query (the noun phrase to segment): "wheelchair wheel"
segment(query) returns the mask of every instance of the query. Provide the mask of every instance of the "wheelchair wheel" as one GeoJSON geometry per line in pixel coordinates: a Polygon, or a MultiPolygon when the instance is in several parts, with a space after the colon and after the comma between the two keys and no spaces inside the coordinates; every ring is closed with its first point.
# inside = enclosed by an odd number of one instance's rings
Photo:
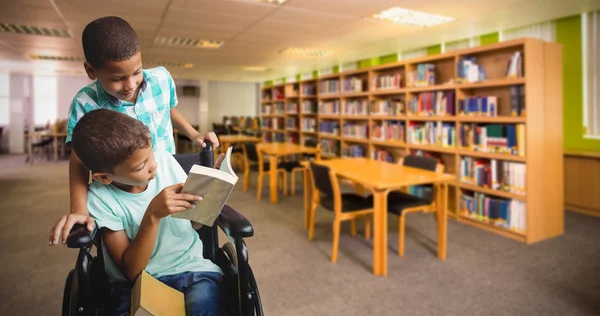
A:
{"type": "MultiPolygon", "coordinates": [[[[248,265],[249,278],[248,283],[249,281],[249,288],[254,294],[252,298],[254,307],[254,311],[256,316],[263,316],[263,311],[259,292],[253,272],[251,267],[248,265]]],[[[238,268],[238,260],[235,247],[232,242],[227,242],[222,248],[226,255],[234,265],[237,270],[238,268]]]]}
{"type": "Polygon", "coordinates": [[[73,280],[74,270],[71,270],[68,275],[67,279],[66,280],[63,294],[62,315],[65,316],[70,316],[71,314],[71,290],[73,282],[73,280]]]}

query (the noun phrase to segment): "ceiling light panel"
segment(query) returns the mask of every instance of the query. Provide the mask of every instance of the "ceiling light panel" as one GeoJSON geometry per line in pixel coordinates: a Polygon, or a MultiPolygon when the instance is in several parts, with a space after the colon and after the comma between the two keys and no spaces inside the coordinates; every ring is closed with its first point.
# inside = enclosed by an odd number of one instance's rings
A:
{"type": "Polygon", "coordinates": [[[258,72],[265,72],[269,70],[265,67],[257,66],[244,66],[246,67],[241,67],[240,69],[245,71],[258,72]]]}
{"type": "Polygon", "coordinates": [[[21,25],[0,23],[0,33],[12,33],[29,35],[33,35],[53,37],[69,38],[72,36],[68,30],[42,27],[21,25]]]}
{"type": "Polygon", "coordinates": [[[223,45],[223,41],[214,41],[198,39],[192,39],[176,37],[156,37],[154,43],[155,45],[166,46],[175,46],[195,48],[204,48],[215,49],[219,48],[223,45]]]}
{"type": "Polygon", "coordinates": [[[65,56],[49,55],[42,55],[30,54],[28,57],[33,60],[57,61],[80,62],[84,62],[86,60],[82,57],[65,56]]]}
{"type": "Polygon", "coordinates": [[[173,62],[153,61],[147,61],[149,62],[145,62],[145,64],[153,66],[163,66],[167,68],[192,68],[195,66],[191,63],[185,63],[173,62]]]}
{"type": "Polygon", "coordinates": [[[332,52],[328,50],[320,49],[311,49],[299,48],[295,48],[291,47],[293,48],[288,48],[281,51],[280,52],[280,53],[290,55],[308,57],[318,58],[319,57],[324,57],[331,54],[332,52]]]}
{"type": "Polygon", "coordinates": [[[288,0],[259,0],[260,2],[272,4],[280,5],[286,2],[288,0]]]}
{"type": "Polygon", "coordinates": [[[393,23],[417,26],[429,27],[449,22],[454,18],[417,11],[407,9],[398,7],[393,7],[383,11],[378,14],[373,15],[373,18],[393,23]]]}

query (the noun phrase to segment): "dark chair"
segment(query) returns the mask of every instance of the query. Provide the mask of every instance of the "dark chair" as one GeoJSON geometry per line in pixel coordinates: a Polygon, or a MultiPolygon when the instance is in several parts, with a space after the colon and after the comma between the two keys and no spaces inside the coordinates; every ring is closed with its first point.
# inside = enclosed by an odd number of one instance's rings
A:
{"type": "MultiPolygon", "coordinates": [[[[244,155],[244,173],[243,190],[245,193],[250,185],[250,171],[258,171],[257,182],[257,200],[260,200],[262,196],[262,191],[263,177],[268,176],[271,167],[269,162],[264,162],[263,156],[259,154],[256,148],[256,144],[252,142],[243,143],[244,155]]],[[[279,187],[283,187],[284,192],[287,192],[287,175],[284,169],[279,164],[277,167],[277,174],[282,176],[281,182],[278,181],[279,187]]]]}
{"type": "MultiPolygon", "coordinates": [[[[402,192],[396,191],[388,193],[388,213],[393,214],[398,216],[399,237],[399,256],[404,256],[405,217],[407,213],[416,212],[421,212],[428,213],[436,211],[435,194],[435,188],[431,185],[425,186],[427,194],[424,196],[417,196],[402,192]]],[[[444,167],[434,158],[423,156],[408,155],[401,159],[399,163],[407,167],[416,168],[439,173],[443,173],[444,167]]]]}
{"type": "MultiPolygon", "coordinates": [[[[248,251],[244,238],[252,237],[254,233],[252,225],[243,215],[226,205],[222,210],[213,227],[204,226],[196,231],[203,243],[203,256],[218,265],[223,271],[225,276],[222,284],[225,302],[224,309],[227,316],[263,316],[263,311],[258,288],[251,268],[248,261],[248,251]],[[232,242],[228,242],[219,249],[218,232],[219,228],[232,242]]],[[[92,256],[92,245],[101,250],[102,237],[102,231],[97,229],[90,233],[84,226],[78,225],[71,230],[67,240],[67,247],[80,249],[75,268],[69,272],[65,286],[63,300],[62,315],[113,315],[110,304],[110,287],[104,268],[103,251],[97,251],[97,257],[92,256]]],[[[193,164],[199,164],[199,153],[192,154],[174,155],[177,160],[187,173],[193,164]]]]}
{"type": "Polygon", "coordinates": [[[320,205],[326,209],[334,212],[335,216],[333,224],[333,240],[331,261],[336,263],[340,234],[341,222],[351,220],[351,232],[352,236],[356,236],[356,220],[360,218],[366,218],[365,229],[365,238],[370,239],[370,231],[371,217],[374,212],[372,198],[366,198],[360,195],[353,193],[341,193],[339,183],[336,174],[331,171],[329,167],[318,164],[314,162],[310,162],[310,171],[314,185],[313,200],[310,211],[309,220],[309,240],[313,240],[314,236],[314,226],[317,207],[320,205]]]}
{"type": "MultiPolygon", "coordinates": [[[[295,194],[295,186],[296,188],[295,176],[296,172],[306,172],[307,168],[298,161],[290,161],[288,162],[282,162],[281,165],[286,171],[291,173],[291,195],[294,196],[295,194]]],[[[309,138],[304,141],[304,146],[316,148],[320,149],[320,145],[317,139],[309,138]]],[[[305,153],[301,156],[307,160],[315,159],[316,155],[314,154],[308,154],[305,153]]]]}
{"type": "Polygon", "coordinates": [[[0,127],[0,154],[5,152],[4,151],[2,144],[2,140],[3,128],[5,127],[0,127]]]}

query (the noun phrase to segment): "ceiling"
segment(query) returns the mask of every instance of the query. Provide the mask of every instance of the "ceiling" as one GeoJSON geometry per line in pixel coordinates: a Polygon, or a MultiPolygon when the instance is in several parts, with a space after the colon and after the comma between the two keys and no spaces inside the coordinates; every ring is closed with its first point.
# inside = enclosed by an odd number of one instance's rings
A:
{"type": "Polygon", "coordinates": [[[57,69],[64,73],[82,71],[81,62],[28,61],[29,54],[83,57],[81,46],[81,33],[86,24],[96,18],[115,14],[125,19],[133,26],[141,40],[143,57],[146,62],[153,61],[194,64],[192,68],[168,67],[175,78],[244,81],[261,81],[288,76],[358,60],[412,49],[571,15],[600,8],[600,0],[289,0],[282,5],[267,4],[254,0],[1,0],[0,4],[0,23],[25,25],[69,30],[73,38],[63,38],[7,33],[0,33],[0,67],[16,69],[57,69]],[[394,6],[453,17],[455,21],[430,28],[411,27],[375,21],[369,16],[394,6]],[[224,41],[224,45],[217,49],[156,46],[153,40],[158,36],[178,37],[224,41]],[[280,51],[290,47],[328,49],[334,53],[326,57],[315,59],[302,58],[281,54],[280,51]],[[241,70],[242,66],[261,66],[270,69],[265,72],[252,72],[241,70]]]}

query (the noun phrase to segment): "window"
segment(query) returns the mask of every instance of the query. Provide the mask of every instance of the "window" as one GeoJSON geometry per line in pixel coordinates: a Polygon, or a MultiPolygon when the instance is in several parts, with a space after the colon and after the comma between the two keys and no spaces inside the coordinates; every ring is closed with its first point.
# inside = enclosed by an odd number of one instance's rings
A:
{"type": "Polygon", "coordinates": [[[535,38],[549,42],[556,42],[556,24],[553,20],[549,22],[545,22],[506,30],[500,31],[500,41],[505,41],[524,37],[535,38]]]}
{"type": "Polygon", "coordinates": [[[0,73],[0,126],[5,126],[10,124],[10,75],[7,73],[0,73]]]}
{"type": "Polygon", "coordinates": [[[599,98],[600,82],[600,39],[600,11],[589,12],[582,14],[582,34],[583,68],[583,115],[585,138],[591,138],[600,139],[600,102],[599,98]]]}
{"type": "Polygon", "coordinates": [[[404,51],[399,54],[399,60],[405,60],[412,59],[420,57],[427,56],[427,49],[425,48],[421,48],[423,49],[419,49],[408,51],[404,51]]]}
{"type": "Polygon", "coordinates": [[[34,112],[34,125],[44,125],[50,122],[51,124],[55,122],[57,118],[58,107],[57,96],[58,98],[57,85],[57,76],[47,76],[35,75],[33,80],[34,112]]]}
{"type": "Polygon", "coordinates": [[[469,48],[476,47],[480,45],[480,37],[471,37],[473,38],[469,38],[461,40],[445,43],[443,44],[442,48],[443,48],[442,52],[449,52],[457,50],[469,48]]]}

